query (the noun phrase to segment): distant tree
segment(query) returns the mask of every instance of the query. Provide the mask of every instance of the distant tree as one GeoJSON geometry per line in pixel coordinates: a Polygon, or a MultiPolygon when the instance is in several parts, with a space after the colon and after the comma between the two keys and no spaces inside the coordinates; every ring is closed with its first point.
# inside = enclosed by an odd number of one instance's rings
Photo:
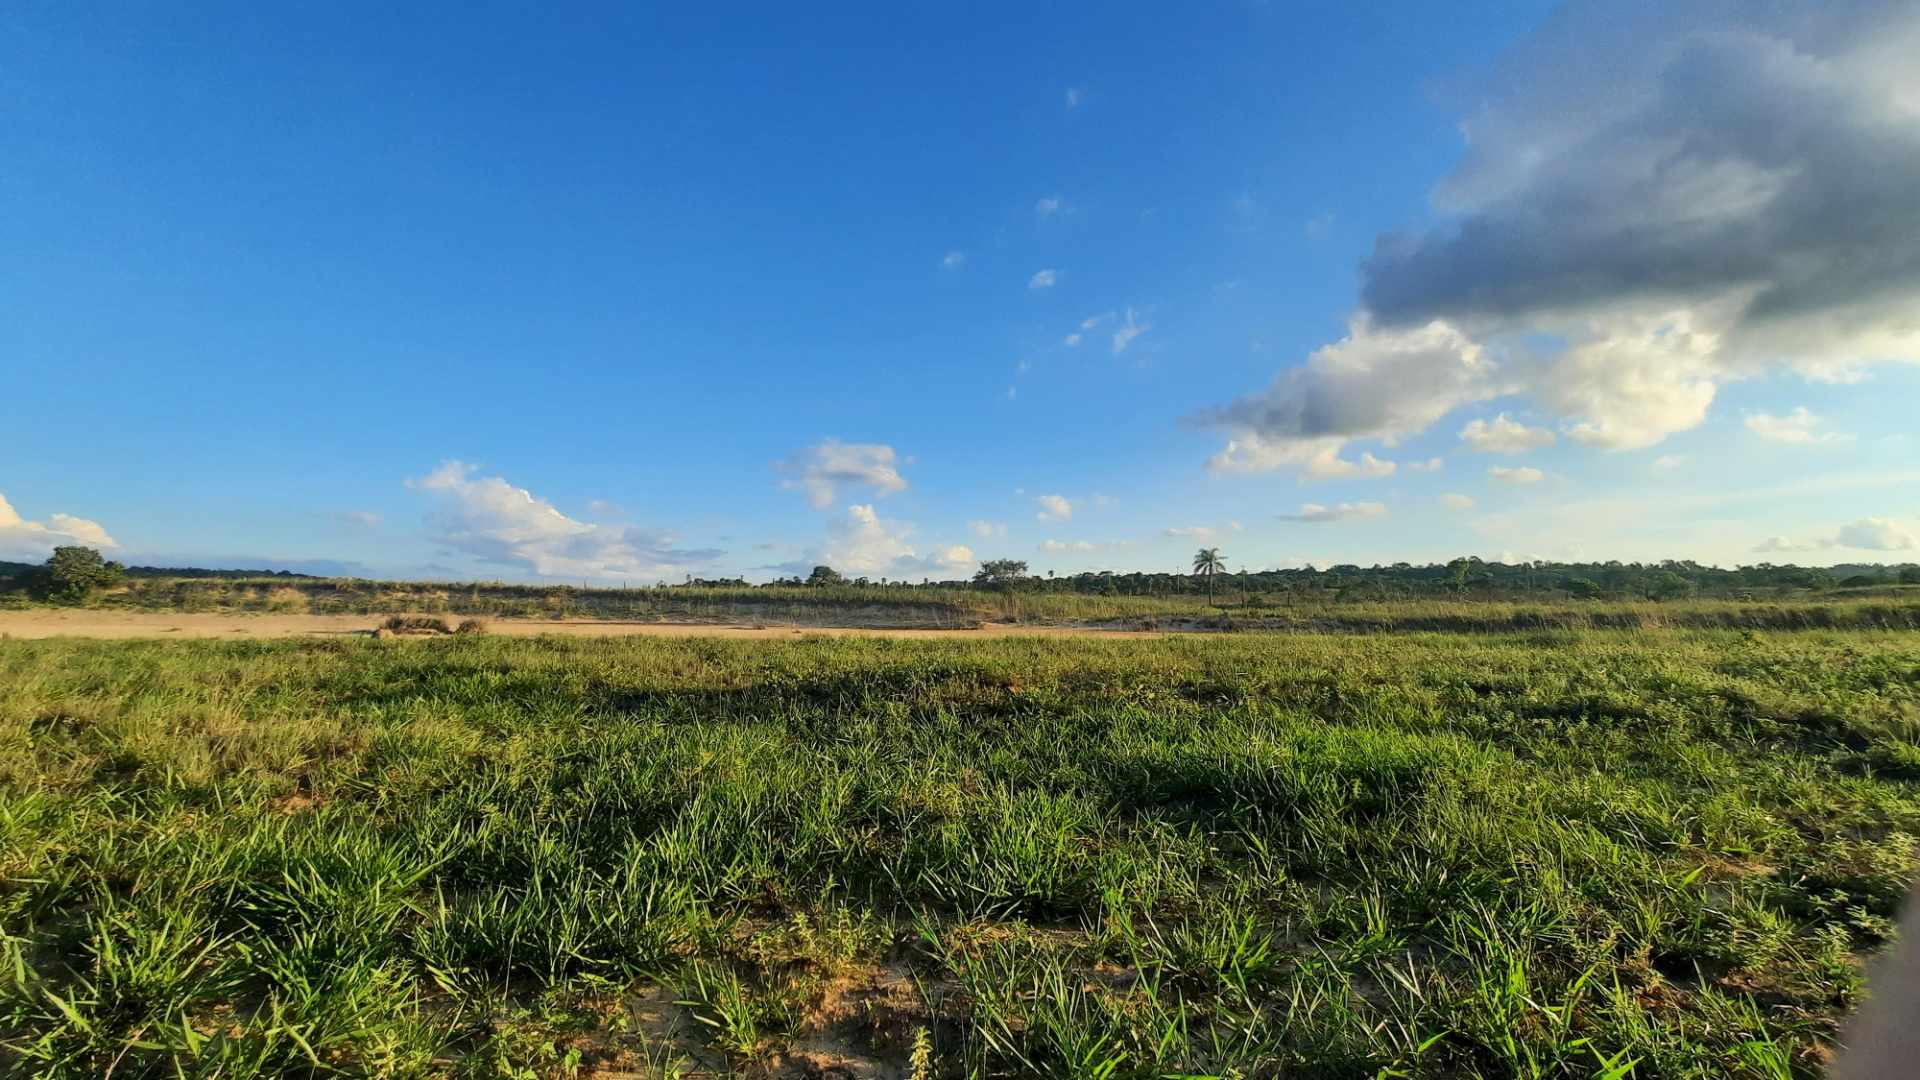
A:
{"type": "Polygon", "coordinates": [[[983,586],[996,587],[1010,586],[1028,576],[1028,565],[1025,561],[1010,559],[985,560],[972,579],[974,584],[983,586]]]}
{"type": "Polygon", "coordinates": [[[1603,590],[1598,584],[1589,579],[1582,577],[1573,577],[1565,579],[1560,586],[1571,596],[1578,599],[1595,599],[1602,595],[1603,590]]]}
{"type": "Polygon", "coordinates": [[[1920,584],[1920,567],[1907,567],[1899,571],[1898,580],[1901,584],[1920,584]]]}
{"type": "Polygon", "coordinates": [[[1677,573],[1667,570],[1661,570],[1649,575],[1643,583],[1643,591],[1649,599],[1660,601],[1684,598],[1695,591],[1694,583],[1677,573]]]}
{"type": "Polygon", "coordinates": [[[846,584],[848,579],[828,565],[816,565],[812,570],[805,583],[810,586],[833,586],[846,584]]]}
{"type": "Polygon", "coordinates": [[[83,600],[95,590],[118,584],[124,573],[124,567],[118,562],[105,560],[98,550],[80,546],[61,546],[55,548],[40,573],[43,591],[51,598],[71,602],[83,600]]]}
{"type": "Polygon", "coordinates": [[[1210,600],[1213,595],[1214,579],[1217,574],[1225,572],[1226,564],[1218,548],[1201,548],[1194,555],[1192,565],[1193,573],[1204,578],[1207,588],[1207,594],[1210,600]]]}

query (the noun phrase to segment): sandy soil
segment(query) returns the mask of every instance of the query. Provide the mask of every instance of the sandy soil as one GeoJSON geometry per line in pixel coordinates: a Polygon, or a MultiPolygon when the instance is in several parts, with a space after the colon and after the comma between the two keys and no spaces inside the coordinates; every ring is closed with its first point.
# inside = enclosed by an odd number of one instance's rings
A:
{"type": "MultiPolygon", "coordinates": [[[[387,615],[316,615],[36,609],[21,611],[0,611],[0,637],[26,638],[77,637],[112,639],[141,638],[267,638],[369,634],[387,615]]],[[[1161,632],[987,624],[977,629],[921,629],[802,627],[767,625],[673,624],[587,619],[553,620],[493,618],[486,620],[491,633],[515,636],[554,634],[573,636],[614,636],[635,635],[677,637],[787,638],[806,634],[906,638],[972,638],[1016,636],[1161,637],[1161,632]]]]}

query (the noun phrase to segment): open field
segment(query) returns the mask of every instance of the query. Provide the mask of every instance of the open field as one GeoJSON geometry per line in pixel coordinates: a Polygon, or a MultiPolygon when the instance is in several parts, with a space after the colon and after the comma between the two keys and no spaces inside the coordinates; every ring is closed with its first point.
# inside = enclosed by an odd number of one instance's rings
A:
{"type": "MultiPolygon", "coordinates": [[[[366,635],[382,621],[378,617],[361,615],[284,615],[235,612],[214,614],[47,607],[15,611],[0,611],[0,636],[28,639],[75,637],[103,639],[186,638],[248,639],[366,635]]],[[[985,623],[966,628],[859,626],[730,625],[717,623],[664,623],[595,619],[566,620],[507,618],[489,621],[487,633],[520,637],[550,635],[574,637],[709,637],[747,639],[788,638],[803,634],[833,636],[876,636],[912,639],[1075,636],[1158,637],[1158,632],[1063,626],[1025,626],[985,623]]]]}
{"type": "Polygon", "coordinates": [[[1762,589],[1736,596],[1699,596],[1658,602],[1617,598],[1576,600],[1559,593],[1387,595],[1322,588],[1246,593],[1225,582],[1217,594],[1112,595],[1050,590],[1038,582],[1012,589],[927,586],[728,587],[601,588],[493,583],[447,583],[308,578],[171,578],[145,575],[95,594],[85,604],[47,608],[22,592],[0,593],[0,619],[25,619],[29,627],[40,612],[61,612],[71,621],[86,613],[344,617],[401,614],[472,616],[546,628],[587,620],[623,624],[956,630],[998,625],[1139,630],[1271,630],[1352,633],[1424,631],[1453,632],[1607,629],[1920,629],[1920,585],[1892,585],[1824,590],[1762,589]]]}
{"type": "Polygon", "coordinates": [[[399,1075],[1194,1076],[1803,1076],[1817,1073],[1913,871],[1920,820],[1920,638],[1910,632],[1662,630],[1504,633],[1177,635],[1151,640],[623,637],[0,642],[0,1058],[23,1076],[399,1075]]]}

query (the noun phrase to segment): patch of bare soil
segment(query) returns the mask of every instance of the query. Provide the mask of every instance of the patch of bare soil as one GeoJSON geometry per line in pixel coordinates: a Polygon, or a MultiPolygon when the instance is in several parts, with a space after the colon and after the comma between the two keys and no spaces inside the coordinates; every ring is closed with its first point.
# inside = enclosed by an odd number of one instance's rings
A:
{"type": "MultiPolygon", "coordinates": [[[[313,636],[371,636],[386,616],[255,613],[201,613],[75,609],[32,609],[0,612],[0,637],[30,639],[65,637],[108,639],[165,638],[275,638],[313,636]]],[[[489,620],[486,633],[510,636],[556,635],[591,637],[626,636],[749,638],[768,639],[813,635],[902,638],[1065,637],[1150,638],[1165,636],[1162,632],[1081,627],[1033,626],[988,623],[969,629],[696,624],[580,619],[559,620],[496,618],[489,620]]]]}

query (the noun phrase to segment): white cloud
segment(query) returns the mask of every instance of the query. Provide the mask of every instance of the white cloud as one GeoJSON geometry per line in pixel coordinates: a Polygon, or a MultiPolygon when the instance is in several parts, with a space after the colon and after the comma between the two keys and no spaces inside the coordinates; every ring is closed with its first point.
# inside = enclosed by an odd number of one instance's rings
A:
{"type": "Polygon", "coordinates": [[[977,538],[985,540],[1003,538],[1006,534],[1006,524],[985,520],[973,520],[968,523],[969,531],[977,538]]]}
{"type": "Polygon", "coordinates": [[[111,549],[119,546],[100,524],[94,521],[59,512],[50,514],[45,521],[25,520],[4,497],[0,494],[0,557],[21,561],[35,561],[46,558],[54,547],[75,545],[111,549]]]}
{"type": "Polygon", "coordinates": [[[1268,441],[1258,434],[1249,433],[1230,441],[1222,451],[1208,460],[1208,469],[1218,472],[1259,472],[1284,467],[1296,467],[1301,480],[1318,480],[1342,478],[1377,478],[1392,475],[1398,467],[1394,461],[1378,459],[1370,452],[1363,452],[1357,461],[1337,456],[1344,441],[1337,439],[1268,441]]]}
{"type": "Polygon", "coordinates": [[[1684,454],[1669,454],[1655,458],[1650,464],[1653,469],[1661,471],[1671,471],[1679,469],[1690,461],[1690,455],[1684,454]]]}
{"type": "Polygon", "coordinates": [[[1112,311],[1083,318],[1079,328],[1083,331],[1090,331],[1116,316],[1112,311]]]}
{"type": "Polygon", "coordinates": [[[1488,475],[1495,480],[1512,485],[1528,485],[1537,483],[1544,479],[1545,474],[1539,469],[1525,466],[1515,467],[1494,466],[1488,469],[1488,475]]]}
{"type": "Polygon", "coordinates": [[[1035,204],[1035,213],[1042,217],[1051,216],[1061,211],[1064,207],[1064,200],[1058,195],[1040,198],[1035,204]]]}
{"type": "Polygon", "coordinates": [[[367,511],[344,511],[335,515],[336,519],[343,524],[354,527],[368,529],[376,528],[382,524],[383,518],[379,513],[367,511]]]}
{"type": "Polygon", "coordinates": [[[1078,332],[1074,332],[1067,335],[1063,340],[1063,344],[1070,348],[1077,348],[1081,343],[1083,339],[1083,335],[1078,332]]]}
{"type": "Polygon", "coordinates": [[[882,496],[904,490],[909,486],[898,470],[896,451],[890,445],[843,443],[832,437],[797,453],[774,466],[789,477],[781,482],[784,489],[804,491],[814,509],[826,509],[836,501],[839,489],[842,485],[865,485],[882,496]]]}
{"type": "Polygon", "coordinates": [[[1037,496],[1034,501],[1042,508],[1036,516],[1040,521],[1065,521],[1071,519],[1074,509],[1072,502],[1064,496],[1053,494],[1037,496]]]}
{"type": "Polygon", "coordinates": [[[1069,87],[1064,94],[1066,108],[1070,110],[1079,108],[1085,102],[1086,92],[1084,88],[1076,87],[1069,87]]]}
{"type": "Polygon", "coordinates": [[[1346,520],[1378,517],[1387,514],[1387,507],[1381,502],[1348,502],[1329,507],[1314,503],[1303,503],[1298,513],[1278,515],[1281,520],[1299,523],[1328,523],[1346,520]]]}
{"type": "Polygon", "coordinates": [[[963,545],[937,547],[923,556],[911,541],[913,526],[890,522],[880,517],[870,504],[849,505],[845,517],[835,522],[824,545],[815,552],[814,562],[826,564],[849,576],[887,577],[958,577],[970,573],[976,560],[971,548],[963,545]]]}
{"type": "Polygon", "coordinates": [[[1474,450],[1494,453],[1519,454],[1554,443],[1555,437],[1552,432],[1544,428],[1529,427],[1501,412],[1490,422],[1484,419],[1474,419],[1459,431],[1459,438],[1474,450]]]}
{"type": "Polygon", "coordinates": [[[1206,526],[1180,526],[1163,529],[1163,535],[1167,537],[1191,539],[1205,542],[1214,539],[1218,534],[1216,529],[1206,526]]]}
{"type": "Polygon", "coordinates": [[[1136,312],[1130,307],[1126,309],[1124,323],[1114,331],[1111,338],[1113,355],[1118,355],[1126,351],[1134,340],[1151,329],[1151,325],[1137,321],[1136,312]]]}
{"type": "Polygon", "coordinates": [[[1920,547],[1920,537],[1910,528],[1885,517],[1868,517],[1843,525],[1833,536],[1797,541],[1781,536],[1768,538],[1752,550],[1758,553],[1808,552],[1834,548],[1846,548],[1874,551],[1905,551],[1920,547]]]}
{"type": "Polygon", "coordinates": [[[681,550],[674,547],[675,538],[669,533],[626,525],[592,524],[567,517],[546,501],[498,477],[475,477],[473,465],[449,460],[424,477],[407,481],[409,487],[437,498],[440,507],[428,516],[431,537],[437,542],[495,564],[520,568],[538,576],[577,580],[654,579],[677,577],[722,554],[714,550],[681,550]]]}
{"type": "Polygon", "coordinates": [[[1703,423],[1720,385],[1783,370],[1830,381],[1858,378],[1871,364],[1920,360],[1920,123],[1920,6],[1902,3],[1628,5],[1572,0],[1463,90],[1465,154],[1433,195],[1441,216],[1433,225],[1380,236],[1362,267],[1362,300],[1350,338],[1326,347],[1265,391],[1201,417],[1205,421],[1275,439],[1410,435],[1462,405],[1516,393],[1560,417],[1571,440],[1610,451],[1645,447],[1703,423]],[[1417,365],[1426,376],[1394,379],[1381,347],[1438,327],[1457,338],[1417,365]],[[1371,389],[1351,386],[1328,353],[1352,352],[1371,361],[1371,389]],[[1500,358],[1500,378],[1457,362],[1483,345],[1500,358]]]}
{"type": "Polygon", "coordinates": [[[1097,550],[1097,545],[1084,540],[1074,541],[1061,541],[1049,538],[1042,541],[1040,549],[1049,553],[1080,552],[1089,552],[1097,550]]]}
{"type": "Polygon", "coordinates": [[[1034,290],[1048,289],[1057,282],[1057,271],[1053,269],[1042,269],[1034,274],[1029,281],[1029,289],[1034,290]]]}
{"type": "Polygon", "coordinates": [[[1188,424],[1224,429],[1234,434],[1227,448],[1209,463],[1209,468],[1232,471],[1279,468],[1337,455],[1349,440],[1373,438],[1390,444],[1424,429],[1456,407],[1505,395],[1513,388],[1482,349],[1452,326],[1437,322],[1419,328],[1380,332],[1362,318],[1352,325],[1348,337],[1315,351],[1304,366],[1286,371],[1266,389],[1188,418],[1188,424]]]}
{"type": "Polygon", "coordinates": [[[1470,509],[1475,506],[1475,500],[1465,494],[1451,493],[1446,493],[1441,496],[1442,503],[1450,509],[1461,510],[1470,509]]]}
{"type": "Polygon", "coordinates": [[[1444,466],[1444,459],[1440,457],[1433,457],[1423,461],[1410,462],[1407,467],[1412,471],[1417,472],[1428,473],[1440,471],[1444,466]]]}
{"type": "Polygon", "coordinates": [[[1818,431],[1823,420],[1804,407],[1797,407],[1784,416],[1764,413],[1752,413],[1745,416],[1744,423],[1747,429],[1767,440],[1789,444],[1808,445],[1834,444],[1850,441],[1852,437],[1842,433],[1818,431]]]}
{"type": "Polygon", "coordinates": [[[944,255],[941,261],[942,268],[950,270],[962,267],[966,261],[966,256],[964,252],[957,250],[951,250],[944,255]]]}

